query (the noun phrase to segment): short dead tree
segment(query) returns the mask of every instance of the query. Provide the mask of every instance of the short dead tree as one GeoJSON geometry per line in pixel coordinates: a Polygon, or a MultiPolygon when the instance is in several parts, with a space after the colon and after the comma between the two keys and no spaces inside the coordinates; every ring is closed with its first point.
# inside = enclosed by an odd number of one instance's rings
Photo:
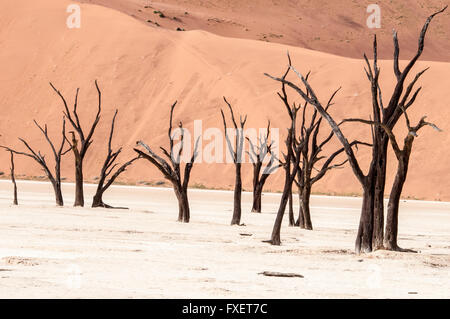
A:
{"type": "Polygon", "coordinates": [[[52,83],[50,83],[51,86],[61,99],[64,106],[64,113],[78,136],[78,141],[74,132],[71,132],[72,140],[68,141],[71,145],[75,161],[75,199],[74,206],[84,206],[83,175],[83,162],[88,149],[92,143],[92,138],[95,130],[100,119],[101,107],[101,93],[97,81],[95,81],[95,85],[98,95],[98,106],[96,116],[86,136],[81,125],[77,111],[79,88],[76,92],[72,113],[69,110],[67,102],[61,92],[54,87],[52,83]]]}
{"type": "Polygon", "coordinates": [[[195,141],[195,146],[189,161],[185,164],[184,171],[184,176],[181,175],[181,158],[184,148],[184,130],[181,120],[179,123],[180,140],[178,149],[175,148],[174,144],[175,134],[172,134],[173,124],[172,126],[174,109],[177,103],[176,101],[171,107],[170,114],[168,134],[170,147],[169,145],[169,151],[162,147],[160,148],[167,159],[167,161],[155,153],[148,145],[141,141],[137,141],[137,145],[142,147],[147,151],[145,152],[137,148],[133,148],[141,157],[147,160],[163,173],[164,177],[172,183],[174,191],[179,203],[179,207],[178,222],[190,223],[190,210],[188,198],[188,187],[191,171],[198,153],[199,138],[195,141]]]}
{"type": "Polygon", "coordinates": [[[64,204],[62,192],[61,187],[61,161],[62,157],[70,151],[70,148],[64,151],[65,141],[66,143],[65,130],[65,118],[63,118],[62,131],[62,137],[60,145],[57,149],[54,144],[49,137],[48,133],[47,124],[43,127],[39,125],[36,121],[34,121],[35,125],[39,128],[49,145],[51,149],[54,156],[55,168],[54,174],[52,173],[49,167],[44,155],[39,151],[35,151],[29,144],[28,142],[21,138],[18,139],[24,144],[26,148],[29,152],[20,152],[5,146],[0,146],[1,147],[12,153],[29,157],[36,161],[42,168],[47,176],[53,187],[57,206],[63,206],[64,204]]]}
{"type": "MultiPolygon", "coordinates": [[[[313,185],[324,177],[330,170],[340,168],[349,160],[336,162],[337,157],[344,152],[344,148],[339,149],[330,154],[324,154],[324,149],[332,139],[334,135],[333,131],[321,138],[320,132],[323,119],[314,107],[310,118],[307,114],[309,104],[306,100],[302,109],[302,118],[299,130],[300,138],[305,143],[301,153],[301,167],[298,171],[295,182],[299,191],[299,216],[296,225],[303,229],[312,230],[313,228],[310,211],[310,198],[313,185]]],[[[333,104],[333,100],[338,92],[337,89],[331,96],[324,110],[328,111],[333,104]]],[[[351,146],[365,145],[370,146],[370,144],[364,143],[356,140],[350,143],[351,146]]],[[[309,97],[309,92],[306,93],[309,97]]]]}
{"type": "Polygon", "coordinates": [[[265,184],[269,176],[281,166],[281,164],[277,164],[278,160],[273,152],[272,154],[273,141],[269,142],[270,128],[270,120],[267,125],[266,135],[261,135],[258,140],[256,145],[250,138],[246,137],[250,146],[250,151],[247,151],[253,166],[253,199],[252,212],[261,213],[262,192],[265,184]],[[267,157],[269,158],[266,166],[263,166],[267,157]]]}
{"type": "Polygon", "coordinates": [[[239,124],[236,121],[233,109],[230,103],[229,103],[224,96],[224,100],[228,107],[230,111],[232,121],[234,128],[235,146],[233,148],[228,131],[226,120],[223,110],[221,108],[221,113],[223,122],[225,135],[229,151],[235,165],[235,177],[234,200],[234,205],[232,218],[231,225],[241,225],[241,214],[242,216],[241,207],[242,184],[241,169],[242,162],[243,160],[244,128],[247,118],[246,114],[244,118],[240,115],[239,124]]]}
{"type": "Polygon", "coordinates": [[[122,151],[122,147],[121,147],[115,151],[113,151],[111,146],[114,132],[115,122],[118,110],[116,110],[112,120],[111,128],[109,136],[108,145],[107,155],[101,170],[96,192],[93,198],[92,207],[116,208],[125,209],[122,207],[113,207],[103,202],[103,195],[106,190],[112,185],[119,175],[123,173],[128,167],[141,157],[140,155],[133,158],[125,163],[121,165],[117,164],[116,161],[119,155],[122,151]]]}

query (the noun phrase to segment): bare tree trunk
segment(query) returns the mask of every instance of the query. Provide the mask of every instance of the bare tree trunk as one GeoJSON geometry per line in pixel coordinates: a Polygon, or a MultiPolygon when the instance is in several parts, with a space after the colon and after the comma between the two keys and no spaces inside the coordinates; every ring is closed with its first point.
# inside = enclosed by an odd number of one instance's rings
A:
{"type": "Polygon", "coordinates": [[[103,207],[107,208],[106,206],[108,205],[104,204],[102,197],[103,196],[103,192],[101,191],[97,191],[93,198],[92,207],[103,207]]]}
{"type": "Polygon", "coordinates": [[[258,183],[255,187],[254,185],[253,194],[253,199],[252,212],[259,213],[261,213],[262,201],[262,190],[258,183]]]}
{"type": "MultiPolygon", "coordinates": [[[[296,152],[294,164],[294,170],[291,174],[291,160],[289,157],[286,161],[284,169],[285,169],[285,183],[279,207],[270,240],[268,241],[273,245],[281,245],[281,238],[280,236],[282,223],[287,204],[289,199],[290,193],[294,179],[297,173],[298,166],[300,155],[300,151],[302,146],[299,145],[296,152]]],[[[290,146],[289,136],[286,144],[290,146]]],[[[291,134],[291,132],[288,133],[291,134]]]]}
{"type": "Polygon", "coordinates": [[[372,251],[373,222],[374,196],[374,192],[375,182],[373,178],[368,180],[363,187],[363,205],[362,203],[360,222],[355,245],[355,250],[357,254],[362,252],[367,253],[372,251]]]}
{"type": "Polygon", "coordinates": [[[302,207],[301,211],[303,218],[303,226],[300,226],[301,228],[309,230],[313,230],[310,213],[310,201],[311,189],[308,185],[310,184],[306,183],[305,188],[304,186],[301,202],[301,207],[302,207]]]}
{"type": "Polygon", "coordinates": [[[303,192],[303,188],[299,186],[298,188],[299,204],[299,213],[298,218],[296,222],[296,226],[299,227],[303,228],[305,227],[305,223],[303,211],[302,206],[303,192]]]}
{"type": "Polygon", "coordinates": [[[52,182],[52,185],[54,189],[55,197],[56,202],[57,206],[64,206],[64,203],[62,193],[61,184],[55,181],[56,182],[52,182]]]}
{"type": "Polygon", "coordinates": [[[13,197],[14,195],[13,201],[13,205],[18,205],[17,190],[17,186],[15,178],[15,174],[14,169],[15,169],[14,160],[14,154],[11,150],[10,152],[11,158],[11,180],[13,184],[13,197]]]}
{"type": "Polygon", "coordinates": [[[189,223],[190,217],[190,212],[188,199],[187,192],[187,188],[185,191],[182,186],[178,185],[177,185],[173,187],[178,201],[179,207],[178,222],[180,222],[189,223]]]}
{"type": "Polygon", "coordinates": [[[76,161],[75,170],[75,199],[74,206],[79,206],[84,207],[84,203],[83,182],[83,164],[82,160],[78,160],[76,161]]]}
{"type": "Polygon", "coordinates": [[[290,227],[294,227],[295,225],[295,221],[293,207],[293,203],[292,186],[291,189],[289,193],[289,225],[290,227]]]}
{"type": "Polygon", "coordinates": [[[389,201],[388,208],[387,218],[386,223],[386,233],[385,242],[386,249],[391,250],[398,250],[397,240],[398,228],[398,221],[399,203],[401,194],[406,177],[403,171],[402,165],[399,165],[395,179],[392,188],[389,201]]]}
{"type": "Polygon", "coordinates": [[[375,250],[381,249],[385,246],[383,245],[384,235],[384,195],[386,179],[386,171],[387,153],[388,139],[383,139],[380,146],[381,152],[379,152],[377,160],[377,166],[374,203],[374,224],[372,244],[372,249],[375,250]]]}
{"type": "Polygon", "coordinates": [[[190,210],[188,198],[187,191],[187,189],[183,189],[182,196],[181,195],[182,200],[183,214],[183,222],[188,223],[189,223],[190,219],[190,210]]]}
{"type": "Polygon", "coordinates": [[[271,237],[270,242],[273,245],[280,245],[281,243],[281,239],[280,235],[283,218],[286,207],[288,202],[289,196],[289,189],[290,185],[288,180],[286,180],[285,185],[282,196],[279,208],[274,225],[271,237]]]}
{"type": "Polygon", "coordinates": [[[237,163],[235,164],[236,172],[235,184],[234,195],[234,207],[231,225],[240,225],[241,217],[241,196],[242,190],[241,169],[241,163],[237,163]]]}
{"type": "Polygon", "coordinates": [[[405,140],[405,147],[398,159],[398,164],[396,176],[391,191],[388,206],[384,244],[386,249],[389,250],[407,252],[414,252],[413,250],[400,248],[397,243],[398,227],[398,222],[399,206],[401,195],[406,179],[408,170],[410,154],[411,153],[413,137],[407,137],[405,140]]]}

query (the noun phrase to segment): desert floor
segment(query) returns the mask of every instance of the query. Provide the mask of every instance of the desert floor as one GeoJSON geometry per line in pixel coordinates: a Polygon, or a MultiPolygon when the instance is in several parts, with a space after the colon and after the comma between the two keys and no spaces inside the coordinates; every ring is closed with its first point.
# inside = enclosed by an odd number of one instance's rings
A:
{"type": "MultiPolygon", "coordinates": [[[[0,180],[0,298],[279,298],[450,298],[450,203],[436,202],[404,201],[401,208],[399,243],[402,247],[418,249],[418,254],[378,251],[368,255],[354,255],[353,247],[359,216],[360,198],[314,196],[312,200],[312,215],[315,231],[306,231],[286,226],[282,229],[282,246],[277,247],[261,242],[269,238],[280,194],[263,194],[263,214],[250,214],[251,194],[245,193],[243,197],[243,220],[245,227],[230,227],[232,193],[223,191],[190,190],[192,220],[190,224],[176,223],[177,203],[171,190],[143,187],[116,186],[110,189],[105,198],[110,205],[129,206],[130,210],[85,209],[73,208],[73,184],[63,185],[68,207],[56,208],[53,201],[52,191],[48,183],[22,181],[18,183],[20,207],[11,206],[11,183],[0,180]],[[264,271],[292,272],[301,274],[305,278],[288,278],[268,277],[258,274],[264,271]]],[[[95,186],[86,185],[87,198],[91,198],[95,186]]]]}

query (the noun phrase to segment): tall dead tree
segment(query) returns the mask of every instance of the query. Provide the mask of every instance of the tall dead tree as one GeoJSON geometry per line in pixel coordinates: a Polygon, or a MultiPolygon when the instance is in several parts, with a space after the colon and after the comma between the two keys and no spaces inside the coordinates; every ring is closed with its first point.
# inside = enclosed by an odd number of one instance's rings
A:
{"type": "MultiPolygon", "coordinates": [[[[322,105],[306,79],[289,63],[290,67],[295,71],[302,81],[306,88],[305,90],[284,78],[279,78],[271,76],[267,74],[266,75],[277,81],[279,81],[288,85],[299,93],[302,98],[317,109],[320,114],[328,121],[338,139],[343,145],[349,161],[355,174],[360,182],[363,188],[362,224],[368,227],[373,227],[372,220],[363,219],[368,215],[372,218],[373,208],[374,184],[372,182],[373,178],[374,164],[372,164],[367,177],[362,171],[350,144],[343,134],[339,126],[322,105]],[[309,94],[308,94],[304,91],[309,91],[309,94]]],[[[356,250],[359,252],[358,247],[356,250]]]]}
{"type": "Polygon", "coordinates": [[[116,208],[103,202],[103,195],[106,190],[113,184],[117,177],[121,174],[132,164],[142,156],[139,155],[133,158],[125,163],[121,165],[117,164],[116,161],[119,155],[122,151],[122,147],[121,147],[115,151],[112,150],[112,141],[114,132],[115,122],[118,111],[117,109],[114,115],[112,121],[109,137],[107,155],[101,170],[96,192],[93,198],[92,207],[116,208]],[[114,173],[114,168],[116,170],[114,173]]]}
{"type": "Polygon", "coordinates": [[[20,152],[5,146],[0,146],[1,147],[12,153],[29,157],[36,161],[42,168],[47,176],[53,187],[55,195],[56,203],[59,206],[63,206],[64,204],[62,192],[61,187],[61,161],[62,157],[70,151],[70,148],[64,151],[64,146],[66,141],[65,132],[65,118],[63,118],[62,131],[62,139],[59,148],[56,148],[54,144],[51,140],[48,134],[47,124],[44,127],[40,126],[35,120],[34,122],[44,136],[50,147],[54,156],[55,168],[54,173],[52,173],[49,167],[44,155],[39,151],[35,151],[29,144],[28,142],[21,138],[19,139],[24,145],[29,152],[20,152]]]}
{"type": "MultiPolygon", "coordinates": [[[[342,145],[355,175],[363,188],[363,202],[359,227],[355,247],[355,252],[370,252],[376,249],[383,248],[384,233],[383,229],[384,223],[384,193],[386,174],[387,148],[389,139],[384,129],[376,125],[372,130],[372,159],[367,174],[364,174],[349,143],[336,122],[322,105],[306,79],[290,64],[305,86],[310,92],[310,96],[303,90],[293,83],[285,79],[268,76],[278,81],[285,83],[295,90],[309,103],[314,106],[321,115],[327,120],[336,136],[342,145]]],[[[419,36],[418,51],[401,72],[399,65],[399,46],[396,32],[394,32],[394,72],[397,82],[388,104],[385,108],[384,106],[379,80],[380,70],[378,66],[376,36],[374,37],[373,48],[374,58],[372,67],[366,55],[364,57],[367,65],[366,74],[371,84],[372,104],[372,114],[374,122],[382,123],[392,130],[403,113],[402,109],[406,110],[414,103],[421,88],[416,89],[411,96],[415,84],[426,69],[416,74],[413,80],[406,86],[406,79],[411,70],[423,52],[425,36],[430,22],[437,14],[444,12],[446,7],[428,17],[419,36]]]]}
{"type": "MultiPolygon", "coordinates": [[[[292,195],[292,185],[299,169],[300,156],[303,145],[303,141],[302,141],[296,137],[296,120],[297,114],[301,106],[297,107],[294,102],[292,106],[288,100],[285,83],[282,82],[281,92],[277,93],[280,98],[283,102],[289,115],[290,123],[285,141],[286,149],[286,153],[283,154],[284,162],[280,161],[285,172],[285,181],[282,195],[279,207],[274,224],[270,240],[266,241],[274,245],[281,245],[281,238],[280,236],[282,223],[284,215],[289,199],[292,195]]],[[[288,68],[283,77],[285,80],[289,73],[290,68],[288,68]]]]}
{"type": "Polygon", "coordinates": [[[240,225],[241,221],[241,201],[242,187],[241,168],[243,156],[244,131],[244,127],[247,119],[247,114],[243,119],[241,115],[239,121],[239,127],[235,118],[232,106],[224,96],[224,100],[230,110],[232,122],[234,126],[235,136],[235,147],[233,148],[229,135],[227,131],[227,125],[224,113],[221,108],[221,112],[224,128],[225,135],[229,151],[235,165],[235,177],[234,200],[234,205],[232,218],[231,225],[240,225]]]}
{"type": "Polygon", "coordinates": [[[18,205],[17,188],[17,186],[15,178],[15,173],[14,156],[14,152],[10,151],[10,159],[11,165],[10,170],[11,180],[13,184],[13,205],[18,205]]]}
{"type": "Polygon", "coordinates": [[[80,122],[80,120],[77,112],[79,88],[77,88],[72,111],[70,113],[66,100],[60,91],[55,88],[51,82],[51,86],[61,99],[64,106],[64,113],[73,128],[75,132],[70,132],[72,137],[71,141],[67,141],[70,143],[74,156],[75,164],[75,199],[74,206],[84,206],[84,197],[83,184],[84,180],[83,175],[83,162],[88,149],[92,143],[92,138],[95,130],[100,119],[101,107],[101,92],[98,85],[97,80],[95,80],[95,85],[98,95],[98,106],[96,116],[86,136],[80,122]],[[78,139],[74,136],[76,131],[78,139]]]}
{"type": "Polygon", "coordinates": [[[172,133],[173,112],[177,102],[171,105],[168,134],[169,138],[169,151],[162,147],[160,147],[163,153],[167,157],[167,161],[155,153],[148,145],[141,141],[136,142],[138,146],[141,146],[148,152],[146,153],[137,148],[133,148],[141,157],[147,160],[151,163],[163,173],[164,177],[172,183],[179,205],[178,221],[186,223],[190,222],[190,211],[188,197],[188,187],[191,171],[198,153],[198,148],[199,138],[197,138],[190,160],[185,165],[184,172],[184,176],[181,175],[181,158],[184,148],[184,130],[181,120],[179,123],[180,137],[179,150],[175,149],[174,144],[174,140],[175,136],[172,133]]]}
{"type": "Polygon", "coordinates": [[[442,131],[437,126],[432,123],[425,121],[426,116],[421,118],[417,125],[411,126],[406,110],[404,110],[404,114],[408,132],[404,140],[403,146],[401,149],[392,130],[385,124],[368,120],[358,119],[348,119],[349,122],[359,122],[376,126],[381,127],[386,133],[398,162],[396,174],[391,190],[389,198],[385,235],[384,242],[385,249],[404,252],[413,252],[412,250],[400,248],[397,243],[399,204],[404,184],[406,180],[413,143],[418,131],[425,126],[430,126],[438,131],[442,131]]]}
{"type": "MultiPolygon", "coordinates": [[[[406,85],[406,80],[410,72],[422,54],[424,47],[425,37],[430,23],[435,16],[445,11],[447,6],[441,10],[434,13],[428,17],[419,35],[417,52],[401,72],[399,65],[399,53],[400,51],[397,33],[393,31],[394,53],[394,63],[393,68],[397,83],[386,107],[384,107],[382,96],[382,91],[379,84],[379,78],[380,70],[377,65],[377,44],[376,37],[374,37],[373,49],[374,55],[373,64],[373,68],[371,68],[368,58],[364,55],[367,66],[366,73],[371,84],[373,114],[373,118],[375,122],[383,123],[392,131],[403,113],[403,111],[413,105],[422,87],[414,90],[414,86],[426,69],[417,73],[412,81],[406,85]]],[[[374,157],[374,162],[376,170],[375,175],[375,188],[373,216],[372,243],[369,239],[363,240],[370,236],[370,229],[366,229],[361,225],[359,232],[360,241],[366,241],[361,245],[370,251],[383,248],[384,236],[383,228],[384,226],[384,194],[386,175],[387,151],[388,143],[389,139],[385,130],[378,125],[373,128],[374,142],[376,145],[377,152],[374,157]]]]}
{"type": "Polygon", "coordinates": [[[266,133],[267,134],[259,136],[257,143],[254,143],[251,139],[247,137],[250,147],[250,151],[247,152],[253,165],[253,197],[252,212],[261,213],[261,204],[263,187],[269,176],[282,165],[275,163],[279,161],[273,153],[272,154],[273,141],[269,142],[270,128],[270,121],[268,121],[266,133]],[[269,161],[265,167],[262,165],[268,156],[269,161]]]}

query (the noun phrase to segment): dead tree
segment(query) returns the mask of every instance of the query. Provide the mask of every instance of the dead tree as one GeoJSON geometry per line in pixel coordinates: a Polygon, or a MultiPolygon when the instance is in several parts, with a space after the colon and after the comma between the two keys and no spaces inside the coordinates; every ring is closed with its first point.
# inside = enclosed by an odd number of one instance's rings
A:
{"type": "Polygon", "coordinates": [[[388,135],[398,161],[397,171],[393,185],[390,194],[388,206],[384,244],[386,249],[398,251],[411,251],[411,250],[399,248],[397,244],[398,222],[399,204],[403,188],[407,175],[410,156],[414,139],[417,135],[417,132],[424,126],[428,125],[439,131],[441,130],[433,124],[425,121],[425,117],[422,118],[416,126],[411,127],[408,117],[405,110],[405,115],[408,128],[408,133],[404,140],[404,145],[402,149],[400,149],[392,132],[387,126],[383,126],[387,134],[388,135]]]}
{"type": "Polygon", "coordinates": [[[385,124],[368,120],[358,119],[348,119],[349,122],[359,122],[380,127],[385,131],[387,135],[398,162],[396,175],[392,187],[389,198],[385,235],[384,242],[385,249],[389,250],[405,252],[414,252],[413,250],[400,248],[397,243],[399,205],[402,192],[406,179],[408,170],[410,157],[414,140],[418,136],[417,133],[423,126],[430,126],[438,131],[442,131],[437,126],[432,123],[425,121],[425,116],[421,118],[416,126],[411,126],[406,110],[404,110],[404,114],[408,132],[404,139],[404,143],[401,149],[392,130],[385,124]]]}
{"type": "Polygon", "coordinates": [[[14,156],[14,152],[9,150],[10,154],[11,167],[10,170],[11,176],[11,180],[13,184],[13,205],[18,205],[17,190],[17,186],[15,178],[15,173],[14,156]]]}
{"type": "Polygon", "coordinates": [[[138,146],[142,146],[148,152],[146,153],[137,148],[133,148],[142,158],[146,159],[162,172],[165,178],[172,183],[179,205],[178,221],[181,222],[188,223],[190,219],[190,211],[188,197],[188,187],[191,171],[198,153],[198,148],[199,138],[197,138],[192,155],[189,161],[185,165],[184,172],[184,176],[181,176],[181,154],[183,153],[184,145],[184,129],[181,121],[179,122],[180,136],[180,147],[177,151],[174,147],[174,136],[172,133],[173,112],[177,102],[171,105],[168,134],[169,138],[169,151],[162,147],[160,148],[165,156],[167,157],[168,161],[157,155],[148,145],[141,141],[136,142],[138,146]]]}
{"type": "MultiPolygon", "coordinates": [[[[309,121],[307,118],[307,111],[309,104],[306,100],[303,109],[301,124],[299,129],[301,138],[304,142],[304,146],[301,153],[301,169],[299,169],[295,182],[299,190],[299,200],[300,204],[299,211],[299,216],[296,224],[303,229],[313,230],[310,211],[310,198],[313,185],[324,177],[326,173],[333,169],[340,168],[348,161],[346,160],[341,162],[335,163],[337,157],[344,152],[344,148],[341,148],[328,155],[323,155],[323,148],[331,141],[334,134],[332,131],[321,140],[320,131],[323,118],[320,116],[315,107],[309,121]],[[321,166],[318,164],[322,162],[321,166]]],[[[335,91],[329,100],[325,108],[326,112],[333,104],[333,100],[338,91],[335,91]]],[[[371,146],[370,144],[364,143],[357,140],[350,143],[351,146],[366,145],[371,146]]]]}
{"type": "MultiPolygon", "coordinates": [[[[343,134],[339,126],[322,105],[308,82],[290,63],[290,67],[295,71],[302,81],[306,88],[305,90],[284,78],[279,78],[271,76],[267,74],[266,75],[275,80],[286,84],[298,92],[302,98],[317,109],[320,114],[329,122],[335,134],[343,145],[349,161],[355,174],[362,185],[364,190],[363,201],[362,215],[364,218],[369,210],[370,216],[372,216],[373,208],[373,196],[374,194],[373,183],[371,183],[374,169],[374,164],[372,164],[368,175],[366,176],[362,171],[351,146],[343,134]],[[309,91],[308,95],[305,91],[309,91]]],[[[364,219],[363,222],[366,226],[373,226],[370,220],[367,224],[364,219]]],[[[359,252],[358,247],[356,250],[359,252]]]]}
{"type": "Polygon", "coordinates": [[[138,155],[125,163],[121,165],[115,163],[119,155],[122,151],[122,147],[121,147],[115,151],[112,150],[112,140],[114,132],[115,122],[118,110],[116,110],[112,120],[111,128],[109,136],[108,145],[107,155],[101,170],[96,192],[93,198],[92,207],[116,208],[103,202],[103,195],[106,190],[113,184],[117,177],[121,174],[132,164],[142,156],[138,155]],[[114,168],[116,170],[114,173],[114,168]]]}
{"type": "MultiPolygon", "coordinates": [[[[266,241],[274,245],[281,245],[281,240],[280,236],[282,223],[284,215],[289,199],[292,195],[292,185],[299,169],[300,156],[303,145],[303,141],[302,141],[296,137],[296,120],[297,114],[301,106],[297,107],[294,102],[292,106],[288,100],[285,83],[283,81],[282,84],[281,93],[277,93],[284,104],[288,113],[290,120],[290,124],[285,142],[286,148],[286,153],[283,154],[284,162],[280,161],[285,172],[285,181],[282,195],[279,207],[274,224],[270,240],[266,241]]],[[[289,67],[282,78],[285,79],[289,73],[290,69],[289,67]]]]}
{"type": "Polygon", "coordinates": [[[232,218],[231,225],[240,225],[241,221],[241,202],[242,186],[241,169],[243,154],[244,132],[244,128],[247,118],[247,114],[243,119],[241,115],[239,121],[239,127],[236,121],[232,107],[230,103],[229,103],[224,96],[224,100],[230,110],[232,122],[234,126],[235,134],[235,147],[233,148],[229,135],[227,131],[227,125],[224,113],[221,108],[221,112],[224,128],[225,135],[229,151],[235,165],[235,177],[234,200],[234,205],[232,218]]]}
{"type": "Polygon", "coordinates": [[[263,187],[269,176],[282,165],[276,164],[277,160],[276,156],[272,153],[273,141],[269,142],[270,128],[270,120],[268,124],[265,136],[261,135],[258,139],[258,145],[254,144],[251,139],[247,137],[250,147],[250,151],[247,152],[253,165],[253,199],[252,212],[261,213],[261,203],[263,187]],[[266,157],[269,157],[269,163],[264,167],[262,167],[266,157]]]}
{"type": "Polygon", "coordinates": [[[83,175],[83,162],[88,149],[92,143],[92,138],[95,130],[100,119],[101,107],[101,93],[98,84],[96,79],[95,84],[98,95],[98,106],[96,116],[86,136],[80,122],[80,120],[77,112],[79,87],[76,92],[72,113],[69,110],[66,100],[60,91],[55,88],[51,82],[51,86],[61,99],[64,106],[64,113],[74,130],[78,136],[78,141],[73,131],[70,132],[72,136],[71,142],[68,140],[71,146],[74,155],[75,163],[75,199],[74,206],[84,206],[84,199],[83,184],[84,180],[83,175]]]}
{"type": "MultiPolygon", "coordinates": [[[[420,33],[418,43],[418,48],[416,53],[401,72],[399,65],[399,53],[400,51],[397,34],[394,30],[393,36],[394,48],[394,65],[393,69],[397,82],[388,104],[385,108],[382,97],[382,91],[379,84],[379,78],[380,70],[377,65],[377,44],[375,36],[373,47],[374,55],[373,68],[371,68],[368,59],[364,56],[367,66],[366,73],[371,84],[373,115],[373,121],[383,123],[392,131],[403,113],[403,110],[407,110],[415,101],[421,89],[421,86],[413,92],[414,86],[420,77],[427,69],[418,72],[412,81],[406,86],[406,79],[415,64],[422,54],[424,47],[424,43],[427,30],[430,23],[435,16],[445,11],[446,7],[428,17],[420,33]]],[[[373,221],[372,238],[370,243],[370,227],[360,227],[358,236],[360,242],[366,241],[361,245],[367,250],[383,249],[384,235],[383,229],[384,225],[384,195],[386,175],[387,151],[388,143],[389,139],[384,129],[377,125],[373,129],[375,148],[377,152],[373,157],[376,171],[374,175],[375,182],[375,191],[373,203],[373,221]]]]}
{"type": "Polygon", "coordinates": [[[26,156],[35,160],[42,168],[47,176],[53,187],[55,195],[56,203],[59,206],[63,206],[64,204],[62,192],[61,187],[61,161],[62,157],[70,151],[70,148],[64,151],[64,146],[66,141],[65,132],[65,118],[63,118],[62,133],[62,139],[59,147],[57,150],[54,144],[51,140],[48,134],[47,125],[43,127],[39,125],[35,120],[34,122],[36,126],[37,126],[44,136],[49,145],[50,146],[54,156],[55,168],[54,173],[51,172],[46,161],[45,156],[39,151],[35,151],[24,139],[20,138],[19,139],[25,146],[28,149],[29,153],[17,151],[8,147],[4,146],[0,146],[1,147],[14,154],[26,156]]]}
{"type": "MultiPolygon", "coordinates": [[[[383,230],[384,222],[384,207],[383,203],[386,174],[387,148],[389,139],[384,130],[378,126],[372,128],[372,159],[367,174],[364,174],[349,143],[336,122],[322,105],[306,79],[290,64],[305,86],[310,92],[310,96],[302,89],[293,83],[282,78],[277,78],[267,75],[273,79],[285,83],[295,90],[325,118],[330,125],[334,133],[343,146],[349,162],[355,175],[363,188],[363,202],[359,227],[355,247],[356,253],[369,252],[383,247],[384,234],[383,230]]],[[[406,86],[405,84],[407,76],[423,52],[425,36],[429,25],[434,16],[444,11],[447,7],[429,16],[423,27],[419,37],[419,43],[417,52],[404,69],[400,72],[399,63],[399,48],[397,35],[394,31],[394,72],[397,82],[388,104],[385,108],[380,86],[378,82],[380,71],[377,64],[377,42],[375,36],[373,46],[374,58],[372,67],[369,62],[368,58],[364,55],[367,66],[366,73],[371,84],[372,102],[372,114],[374,122],[382,123],[392,130],[403,113],[402,109],[407,109],[414,103],[421,88],[416,89],[411,96],[415,84],[426,69],[416,74],[415,78],[406,86]]]]}

